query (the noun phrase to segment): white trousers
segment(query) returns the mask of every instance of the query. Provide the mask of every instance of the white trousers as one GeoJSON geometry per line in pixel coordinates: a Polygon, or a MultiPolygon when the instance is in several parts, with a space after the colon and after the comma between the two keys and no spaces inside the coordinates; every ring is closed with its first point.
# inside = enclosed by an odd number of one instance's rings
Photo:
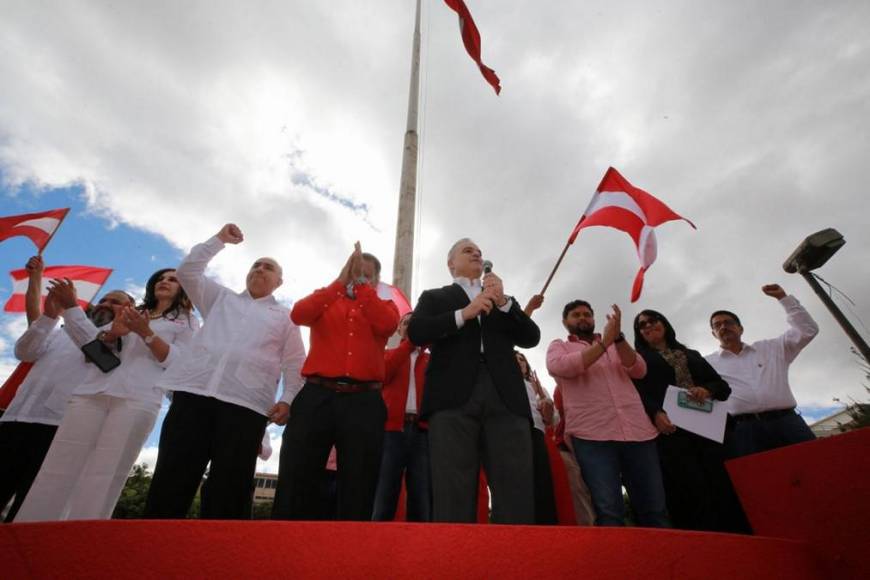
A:
{"type": "Polygon", "coordinates": [[[109,519],[140,449],[154,426],[159,409],[156,405],[104,395],[75,395],[69,402],[62,421],[35,481],[15,519],[16,522],[92,519],[109,519]]]}

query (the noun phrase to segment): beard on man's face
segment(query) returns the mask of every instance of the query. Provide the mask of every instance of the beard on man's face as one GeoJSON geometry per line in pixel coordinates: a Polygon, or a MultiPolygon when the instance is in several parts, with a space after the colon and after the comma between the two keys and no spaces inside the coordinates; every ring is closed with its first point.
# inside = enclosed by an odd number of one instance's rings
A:
{"type": "Polygon", "coordinates": [[[594,322],[579,321],[573,324],[569,325],[569,333],[576,335],[586,335],[593,334],[595,327],[594,322]]]}
{"type": "Polygon", "coordinates": [[[90,317],[95,326],[100,327],[112,322],[114,318],[114,312],[112,308],[107,306],[100,306],[98,305],[91,310],[90,317]]]}

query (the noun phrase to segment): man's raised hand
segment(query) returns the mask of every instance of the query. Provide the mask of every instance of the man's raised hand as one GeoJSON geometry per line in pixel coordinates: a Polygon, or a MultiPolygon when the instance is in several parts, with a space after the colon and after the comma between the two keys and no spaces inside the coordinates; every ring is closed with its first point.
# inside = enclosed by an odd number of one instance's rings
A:
{"type": "Polygon", "coordinates": [[[222,242],[226,244],[240,244],[244,239],[243,233],[237,225],[230,223],[228,223],[221,228],[217,235],[222,242]]]}
{"type": "Polygon", "coordinates": [[[41,256],[37,255],[29,258],[25,266],[25,269],[31,278],[37,277],[41,277],[43,273],[44,269],[44,262],[41,256]]]}
{"type": "Polygon", "coordinates": [[[763,286],[762,287],[762,292],[767,295],[779,300],[785,297],[786,293],[782,287],[777,284],[768,284],[763,286]]]}

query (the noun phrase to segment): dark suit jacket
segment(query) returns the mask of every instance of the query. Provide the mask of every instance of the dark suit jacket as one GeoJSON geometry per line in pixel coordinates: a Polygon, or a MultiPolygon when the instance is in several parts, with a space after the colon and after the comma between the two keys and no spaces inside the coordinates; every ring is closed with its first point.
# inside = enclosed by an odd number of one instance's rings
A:
{"type": "Polygon", "coordinates": [[[507,314],[495,308],[487,315],[466,321],[461,329],[456,329],[455,312],[471,303],[461,286],[454,284],[423,292],[413,313],[408,330],[408,338],[416,345],[430,345],[431,356],[426,374],[426,388],[420,413],[424,417],[438,411],[460,407],[469,400],[476,381],[480,360],[481,338],[483,342],[487,368],[504,403],[511,412],[524,417],[530,417],[530,406],[523,379],[513,352],[515,347],[530,348],[539,344],[540,331],[536,324],[523,312],[515,300],[507,314]]]}
{"type": "MultiPolygon", "coordinates": [[[[654,349],[641,349],[637,352],[642,356],[647,364],[647,373],[644,378],[633,380],[642,400],[645,410],[654,423],[656,414],[661,410],[668,385],[676,385],[675,370],[654,349]]],[[[731,392],[730,386],[721,377],[698,351],[686,349],[689,371],[695,385],[706,388],[710,392],[713,399],[721,401],[727,400],[731,392]]]]}

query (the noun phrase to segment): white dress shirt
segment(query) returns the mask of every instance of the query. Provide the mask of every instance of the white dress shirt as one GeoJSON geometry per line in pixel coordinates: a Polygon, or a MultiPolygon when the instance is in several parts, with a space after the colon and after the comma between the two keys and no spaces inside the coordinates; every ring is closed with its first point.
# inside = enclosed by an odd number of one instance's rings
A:
{"type": "Polygon", "coordinates": [[[158,385],[169,391],[184,391],[238,405],[267,416],[275,401],[279,380],[283,372],[284,390],[280,400],[290,404],[304,383],[300,372],[306,355],[299,328],[290,320],[289,311],[270,295],[255,300],[247,290],[236,293],[205,276],[204,272],[209,261],[225,246],[216,236],[206,242],[195,246],[176,270],[176,276],[204,319],[204,326],[195,336],[187,352],[164,375],[158,385]]]}
{"type": "Polygon", "coordinates": [[[529,400],[534,427],[542,432],[546,431],[545,423],[539,407],[539,397],[533,385],[530,381],[524,379],[526,389],[529,400]]]}
{"type": "Polygon", "coordinates": [[[419,413],[416,397],[416,375],[415,370],[416,362],[418,358],[420,350],[419,348],[415,348],[410,355],[410,364],[408,388],[408,393],[406,401],[406,413],[415,414],[419,413]]]}
{"type": "Polygon", "coordinates": [[[13,421],[44,424],[57,426],[61,423],[66,406],[74,390],[83,380],[88,370],[84,355],[61,328],[56,328],[58,320],[42,315],[32,323],[15,344],[15,356],[21,361],[35,363],[20,386],[9,407],[3,415],[0,421],[13,421]]]}
{"type": "Polygon", "coordinates": [[[784,334],[774,339],[761,340],[748,345],[744,343],[738,355],[722,348],[706,356],[707,360],[730,386],[732,391],[727,403],[730,415],[736,415],[794,408],[797,404],[788,382],[788,369],[790,364],[818,332],[818,326],[794,296],[788,295],[779,301],[786,311],[788,328],[784,334]]]}
{"type": "MultiPolygon", "coordinates": [[[[479,279],[472,280],[466,277],[455,277],[454,282],[464,290],[470,301],[473,301],[482,291],[481,283],[479,279]]],[[[455,310],[455,320],[457,329],[461,329],[465,323],[462,313],[462,309],[455,310]]],[[[506,313],[512,308],[513,299],[509,297],[503,306],[497,306],[498,309],[506,313]]],[[[483,342],[481,338],[481,353],[483,353],[483,342]]],[[[477,316],[478,320],[480,320],[480,316],[477,316]]]]}
{"type": "MultiPolygon", "coordinates": [[[[122,364],[108,373],[103,372],[94,364],[88,364],[87,374],[78,387],[74,389],[73,395],[91,395],[102,394],[148,404],[155,413],[159,411],[165,391],[156,385],[166,369],[183,354],[185,346],[189,344],[200,323],[194,316],[183,314],[172,320],[162,317],[150,320],[150,330],[170,346],[167,356],[163,361],[158,361],[140,335],[131,332],[121,338],[122,344],[121,351],[116,353],[122,364]]],[[[65,310],[63,314],[66,323],[64,328],[74,343],[80,348],[95,339],[99,330],[86,316],[79,306],[65,310]]],[[[112,325],[105,325],[104,330],[112,325]]]]}

